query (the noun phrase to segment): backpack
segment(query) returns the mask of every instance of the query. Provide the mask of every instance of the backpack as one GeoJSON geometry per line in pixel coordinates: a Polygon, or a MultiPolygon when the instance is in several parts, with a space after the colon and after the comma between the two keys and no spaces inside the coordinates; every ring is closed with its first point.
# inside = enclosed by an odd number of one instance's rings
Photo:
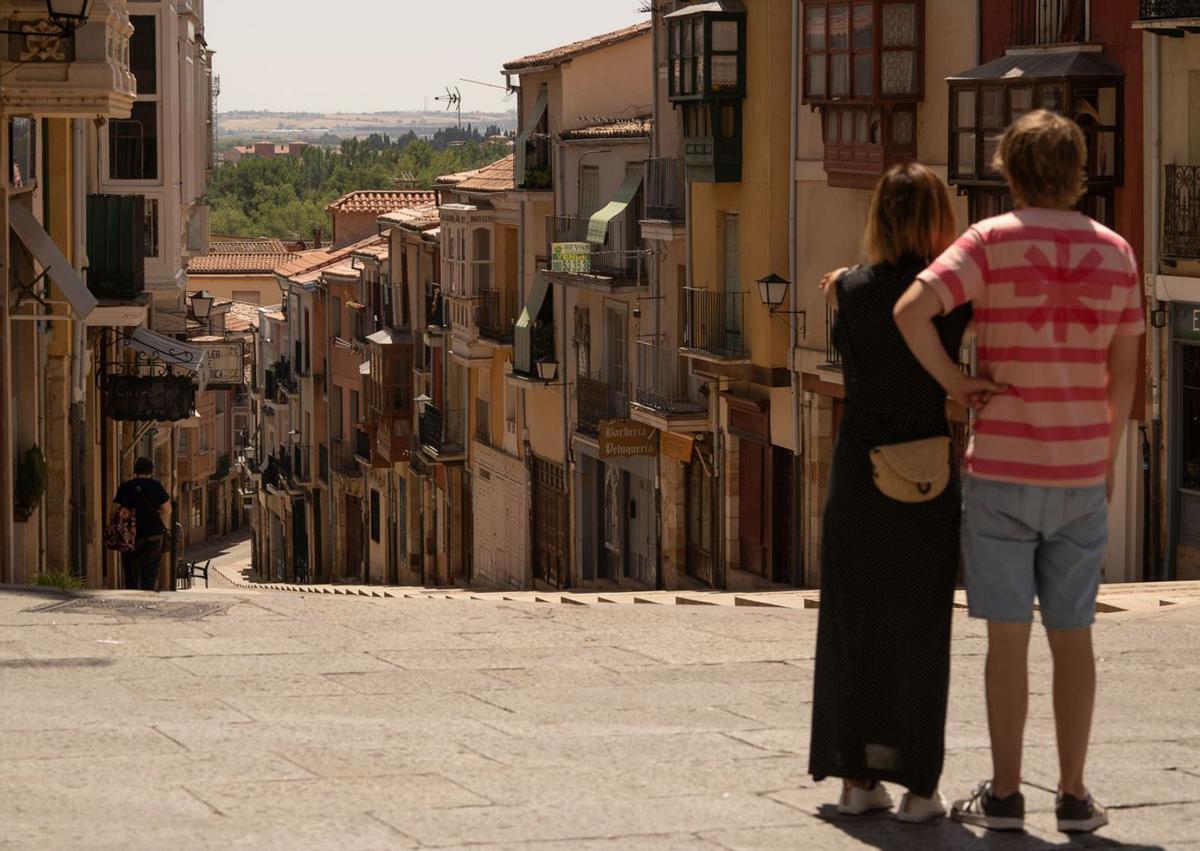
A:
{"type": "Polygon", "coordinates": [[[137,523],[135,510],[119,506],[114,512],[103,534],[103,546],[108,550],[119,552],[130,552],[136,547],[136,529],[137,523]]]}

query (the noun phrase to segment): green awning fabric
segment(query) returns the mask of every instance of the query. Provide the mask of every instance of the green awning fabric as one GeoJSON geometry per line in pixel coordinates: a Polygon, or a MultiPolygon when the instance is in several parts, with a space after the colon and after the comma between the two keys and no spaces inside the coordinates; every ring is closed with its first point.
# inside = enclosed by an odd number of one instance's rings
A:
{"type": "Polygon", "coordinates": [[[525,125],[525,129],[517,136],[514,146],[514,168],[515,186],[519,188],[524,185],[527,169],[527,146],[530,136],[539,125],[548,107],[548,89],[544,84],[540,90],[530,118],[525,125]]]}
{"type": "Polygon", "coordinates": [[[641,185],[643,177],[641,170],[629,172],[614,197],[609,203],[590,218],[588,228],[587,241],[593,244],[599,245],[605,242],[608,227],[612,220],[623,213],[634,198],[641,185]]]}
{"type": "Polygon", "coordinates": [[[517,372],[532,374],[535,366],[533,362],[532,347],[533,326],[541,311],[549,292],[550,282],[544,273],[538,272],[524,309],[517,322],[514,338],[514,368],[517,372]]]}

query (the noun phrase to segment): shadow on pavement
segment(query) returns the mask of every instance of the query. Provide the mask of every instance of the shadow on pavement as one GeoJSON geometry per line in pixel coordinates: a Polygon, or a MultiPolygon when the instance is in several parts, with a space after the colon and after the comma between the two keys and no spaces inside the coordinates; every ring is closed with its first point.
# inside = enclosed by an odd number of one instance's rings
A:
{"type": "Polygon", "coordinates": [[[889,851],[990,851],[1041,851],[1072,848],[1121,849],[1128,851],[1165,851],[1161,846],[1126,844],[1097,835],[1083,835],[1064,839],[1062,843],[1049,842],[1027,833],[990,832],[980,836],[964,826],[947,818],[930,825],[905,825],[888,816],[841,816],[835,806],[827,804],[819,808],[818,817],[864,846],[889,851]]]}

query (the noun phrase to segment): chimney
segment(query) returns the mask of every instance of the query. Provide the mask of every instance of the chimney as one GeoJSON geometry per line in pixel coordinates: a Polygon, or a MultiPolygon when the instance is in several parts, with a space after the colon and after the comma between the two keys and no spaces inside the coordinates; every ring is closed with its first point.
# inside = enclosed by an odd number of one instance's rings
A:
{"type": "Polygon", "coordinates": [[[315,228],[313,236],[313,248],[318,249],[322,248],[322,228],[315,228]]]}

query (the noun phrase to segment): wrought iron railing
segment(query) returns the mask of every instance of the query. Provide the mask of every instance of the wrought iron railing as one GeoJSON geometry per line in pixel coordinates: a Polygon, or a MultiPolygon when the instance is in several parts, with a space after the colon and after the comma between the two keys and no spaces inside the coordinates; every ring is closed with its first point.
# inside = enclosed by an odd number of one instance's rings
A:
{"type": "Polygon", "coordinates": [[[683,349],[726,359],[743,359],[748,357],[747,341],[744,333],[745,293],[710,290],[690,287],[684,289],[685,299],[684,332],[683,349]]]}
{"type": "Polygon", "coordinates": [[[825,327],[826,331],[825,360],[825,366],[841,368],[843,364],[841,352],[836,343],[834,330],[836,326],[837,314],[831,305],[826,305],[826,320],[825,327]]]}
{"type": "Polygon", "coordinates": [[[520,293],[516,292],[490,289],[482,289],[479,294],[477,313],[477,326],[480,338],[505,344],[513,341],[516,323],[520,312],[520,293]]]}
{"type": "Polygon", "coordinates": [[[355,429],[355,457],[370,461],[372,457],[370,437],[365,430],[355,429]]]}
{"type": "Polygon", "coordinates": [[[420,415],[419,420],[420,441],[423,447],[439,455],[461,452],[464,448],[464,429],[465,419],[463,411],[444,411],[429,403],[420,415]]]}
{"type": "Polygon", "coordinates": [[[524,175],[518,175],[519,188],[534,190],[547,190],[553,187],[552,151],[551,140],[549,136],[544,134],[533,133],[527,141],[526,169],[524,175]]]}
{"type": "Polygon", "coordinates": [[[425,297],[425,317],[427,326],[433,328],[447,328],[445,303],[440,286],[434,285],[426,290],[425,297]]]}
{"type": "Polygon", "coordinates": [[[646,160],[646,208],[645,215],[647,219],[681,223],[686,221],[686,186],[685,167],[682,159],[660,159],[646,160]]]}
{"type": "Polygon", "coordinates": [[[1140,0],[1139,19],[1144,20],[1183,19],[1200,19],[1200,0],[1140,0]]]}
{"type": "Polygon", "coordinates": [[[576,396],[577,404],[577,430],[582,433],[594,436],[598,436],[601,420],[625,419],[629,417],[628,397],[624,387],[618,386],[598,376],[579,376],[576,396]]]}
{"type": "Polygon", "coordinates": [[[631,209],[614,219],[606,227],[605,240],[602,244],[588,243],[590,219],[572,216],[552,216],[548,230],[553,234],[553,242],[586,244],[590,245],[589,258],[590,270],[588,274],[623,282],[640,282],[647,273],[649,252],[642,248],[640,236],[635,226],[636,216],[631,209]]]}
{"type": "Polygon", "coordinates": [[[330,463],[333,471],[343,475],[357,475],[360,471],[353,441],[342,438],[335,438],[330,441],[330,463]]]}
{"type": "Polygon", "coordinates": [[[707,409],[706,404],[692,399],[689,384],[687,360],[680,355],[678,349],[665,347],[646,341],[638,343],[637,383],[635,389],[635,400],[640,405],[665,414],[679,414],[702,413],[707,409]]]}
{"type": "Polygon", "coordinates": [[[1164,256],[1185,259],[1200,259],[1200,165],[1168,165],[1166,169],[1165,207],[1162,240],[1164,256]]]}
{"type": "Polygon", "coordinates": [[[1012,12],[1009,45],[1014,46],[1044,46],[1085,42],[1087,35],[1087,0],[1012,0],[1012,12]]]}

